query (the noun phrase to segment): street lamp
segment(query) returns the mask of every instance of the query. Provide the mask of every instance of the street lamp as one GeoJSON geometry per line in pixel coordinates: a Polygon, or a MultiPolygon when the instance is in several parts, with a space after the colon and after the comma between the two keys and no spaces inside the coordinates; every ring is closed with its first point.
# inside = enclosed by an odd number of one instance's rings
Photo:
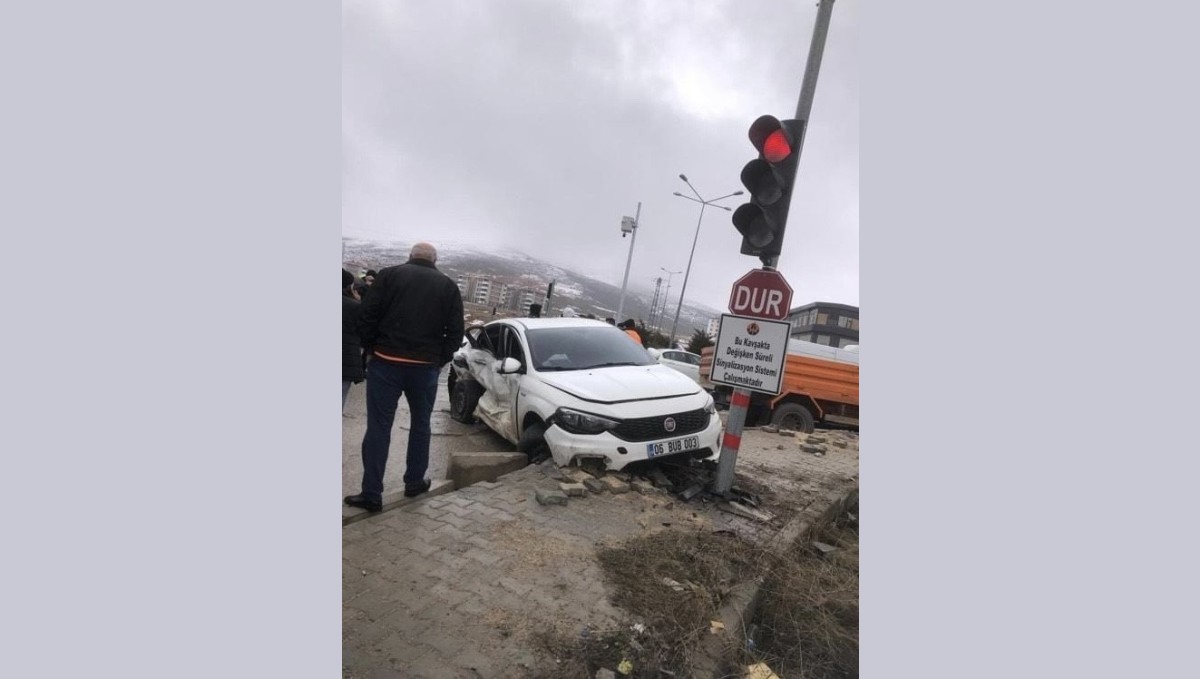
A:
{"type": "Polygon", "coordinates": [[[684,174],[679,174],[680,179],[685,182],[696,195],[696,199],[674,191],[673,195],[696,202],[701,205],[700,215],[698,220],[684,281],[682,286],[670,337],[671,342],[673,347],[682,304],[690,275],[690,271],[705,207],[710,205],[729,211],[733,209],[728,207],[715,205],[716,202],[727,198],[744,194],[740,190],[722,197],[709,200],[704,200],[692,185],[684,174]]]}

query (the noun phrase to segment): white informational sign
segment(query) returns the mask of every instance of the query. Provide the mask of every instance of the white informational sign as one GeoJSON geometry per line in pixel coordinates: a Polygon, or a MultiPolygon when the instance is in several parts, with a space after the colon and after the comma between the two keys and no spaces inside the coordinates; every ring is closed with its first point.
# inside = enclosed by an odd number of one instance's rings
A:
{"type": "Polygon", "coordinates": [[[729,386],[778,395],[781,390],[791,325],[785,322],[722,314],[714,350],[711,381],[729,386]]]}

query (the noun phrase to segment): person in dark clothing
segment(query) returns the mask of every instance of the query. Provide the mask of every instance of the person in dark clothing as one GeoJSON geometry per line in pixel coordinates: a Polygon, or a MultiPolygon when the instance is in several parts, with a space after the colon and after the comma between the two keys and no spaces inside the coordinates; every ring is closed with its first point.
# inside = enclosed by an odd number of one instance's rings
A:
{"type": "Polygon", "coordinates": [[[346,497],[345,504],[374,511],[382,510],[383,479],[390,448],[391,433],[399,398],[405,395],[410,411],[410,424],[404,480],[406,497],[414,497],[428,491],[432,483],[425,478],[431,434],[430,420],[435,400],[439,373],[460,346],[464,334],[463,305],[458,285],[435,267],[437,252],[433,245],[423,242],[414,245],[407,263],[381,269],[363,299],[358,324],[358,332],[367,360],[367,428],[362,442],[363,478],[360,494],[346,497]]]}
{"type": "Polygon", "coordinates": [[[343,414],[351,385],[362,382],[365,376],[361,345],[357,333],[357,323],[360,305],[359,297],[354,288],[354,275],[343,268],[342,285],[343,313],[342,341],[343,359],[342,389],[343,401],[343,414]]]}

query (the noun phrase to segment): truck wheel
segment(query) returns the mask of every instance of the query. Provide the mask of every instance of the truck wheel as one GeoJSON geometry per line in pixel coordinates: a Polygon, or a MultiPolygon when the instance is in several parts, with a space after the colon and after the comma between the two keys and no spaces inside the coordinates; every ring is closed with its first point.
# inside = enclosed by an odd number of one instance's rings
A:
{"type": "Polygon", "coordinates": [[[773,413],[771,423],[783,429],[811,433],[815,430],[813,415],[803,406],[796,403],[784,403],[777,407],[773,413]]]}
{"type": "Polygon", "coordinates": [[[476,420],[473,413],[478,402],[483,393],[484,389],[478,382],[471,380],[457,380],[450,394],[451,409],[450,414],[453,420],[467,424],[473,424],[476,420]]]}
{"type": "Polygon", "coordinates": [[[550,455],[549,447],[545,441],[544,435],[548,427],[544,422],[536,422],[525,429],[522,433],[517,445],[518,451],[526,453],[532,464],[541,461],[550,455]]]}

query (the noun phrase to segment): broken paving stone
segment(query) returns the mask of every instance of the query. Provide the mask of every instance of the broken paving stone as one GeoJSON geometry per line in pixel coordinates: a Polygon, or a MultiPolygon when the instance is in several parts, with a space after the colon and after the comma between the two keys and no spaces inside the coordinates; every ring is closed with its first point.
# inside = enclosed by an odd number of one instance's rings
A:
{"type": "Polygon", "coordinates": [[[781,436],[786,437],[796,437],[797,433],[796,431],[784,429],[780,429],[777,433],[781,436]]]}
{"type": "Polygon", "coordinates": [[[602,668],[597,671],[595,675],[595,679],[615,679],[616,675],[613,671],[605,668],[602,668]]]}
{"type": "Polygon", "coordinates": [[[605,483],[599,479],[589,477],[589,478],[584,479],[582,483],[587,490],[594,493],[602,493],[607,487],[605,483]]]}
{"type": "Polygon", "coordinates": [[[557,490],[551,490],[535,489],[535,496],[539,504],[546,505],[566,505],[568,501],[567,495],[557,490]]]}
{"type": "Polygon", "coordinates": [[[772,425],[769,425],[762,427],[761,431],[768,433],[777,433],[780,431],[779,427],[772,425]]]}
{"type": "Polygon", "coordinates": [[[703,491],[703,485],[697,483],[686,489],[679,494],[686,501],[691,499],[703,491]]]}
{"type": "Polygon", "coordinates": [[[658,468],[654,468],[649,473],[649,478],[654,485],[661,488],[670,489],[674,485],[662,470],[658,468]]]}
{"type": "Polygon", "coordinates": [[[811,544],[823,555],[827,555],[837,550],[837,547],[819,541],[815,541],[811,544]]]}
{"type": "Polygon", "coordinates": [[[637,492],[644,495],[649,494],[655,491],[654,485],[648,481],[641,479],[632,479],[631,484],[632,488],[637,492]]]}
{"type": "Polygon", "coordinates": [[[815,454],[824,453],[826,449],[824,446],[808,444],[803,444],[799,447],[801,451],[810,453],[815,454]]]}
{"type": "Polygon", "coordinates": [[[594,478],[593,476],[582,470],[577,468],[563,470],[563,476],[567,478],[567,482],[576,483],[583,483],[585,479],[594,478]]]}
{"type": "Polygon", "coordinates": [[[627,492],[631,489],[628,484],[614,476],[606,476],[599,479],[605,486],[605,488],[615,494],[622,494],[627,492]]]}
{"type": "Polygon", "coordinates": [[[559,490],[566,494],[569,497],[586,497],[587,489],[585,485],[581,483],[571,483],[561,482],[559,485],[559,490]]]}
{"type": "Polygon", "coordinates": [[[631,480],[632,476],[630,473],[621,471],[615,471],[610,473],[610,475],[622,481],[627,482],[631,480]]]}
{"type": "Polygon", "coordinates": [[[847,442],[839,440],[840,441],[834,441],[832,442],[834,446],[845,450],[848,446],[847,442]]]}

